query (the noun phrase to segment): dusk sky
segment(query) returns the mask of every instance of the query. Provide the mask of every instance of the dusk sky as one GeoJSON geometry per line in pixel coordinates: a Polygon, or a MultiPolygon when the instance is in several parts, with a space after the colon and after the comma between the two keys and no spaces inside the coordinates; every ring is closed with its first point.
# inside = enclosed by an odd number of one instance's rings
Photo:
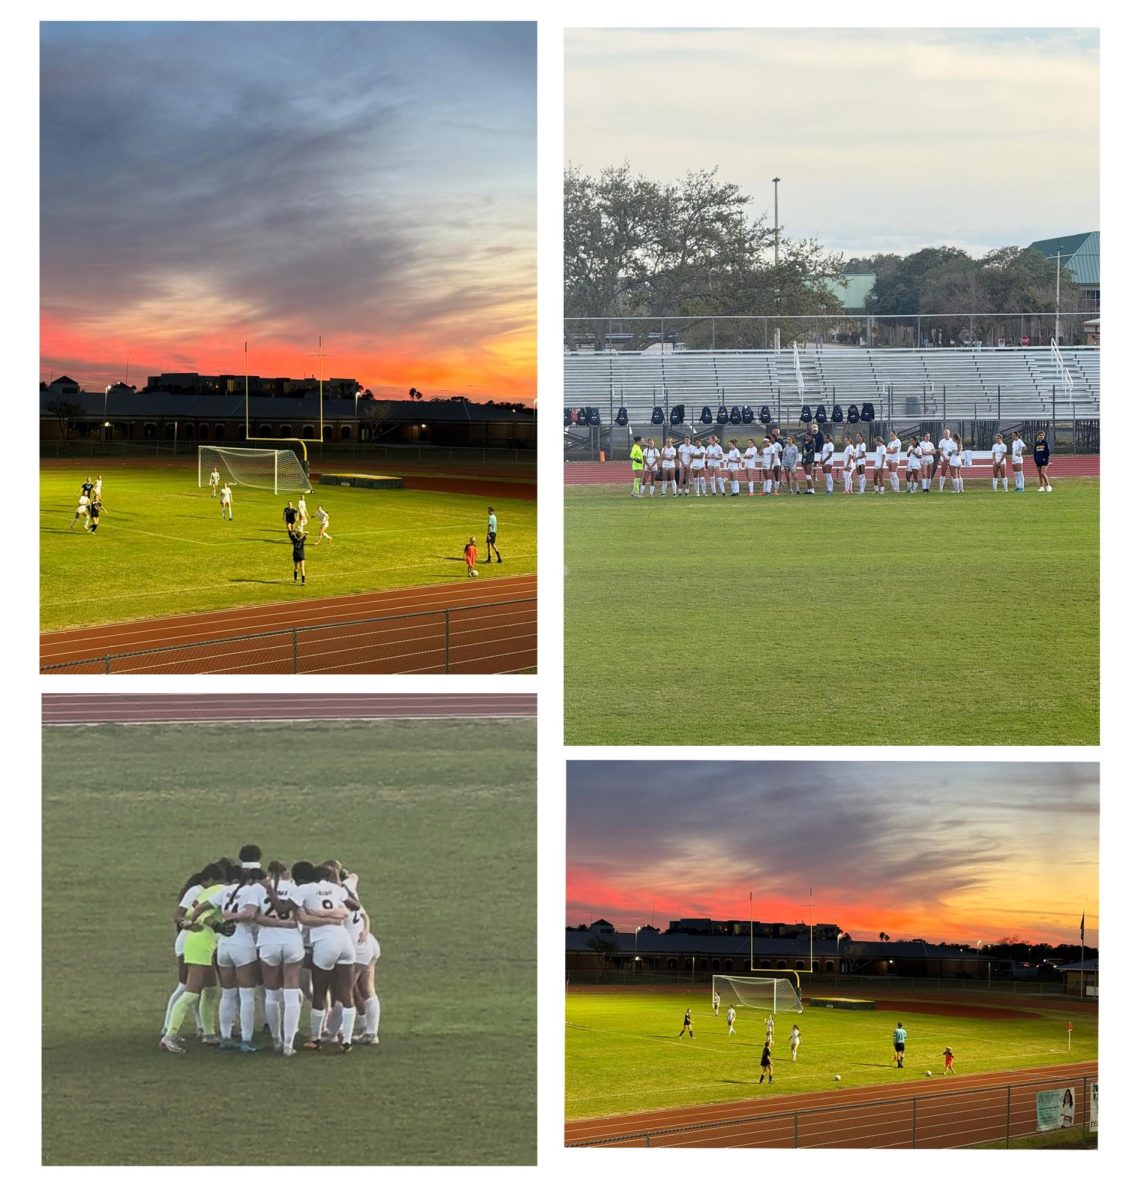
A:
{"type": "Polygon", "coordinates": [[[926,245],[954,244],[976,254],[1004,245],[1026,245],[1039,238],[1099,229],[1099,35],[1094,29],[570,29],[566,37],[566,161],[591,173],[629,161],[634,171],[664,182],[711,167],[754,197],[751,214],[773,220],[773,177],[779,176],[779,218],[788,238],[814,237],[847,256],[878,252],[907,253],[926,245]]]}
{"type": "Polygon", "coordinates": [[[918,937],[959,942],[994,941],[1006,936],[1056,943],[1078,941],[1081,912],[1086,912],[1086,945],[1098,944],[1098,767],[1094,764],[782,762],[777,763],[617,762],[569,762],[566,920],[570,926],[604,917],[623,931],[651,921],[662,929],[677,918],[747,919],[752,893],[755,920],[793,922],[808,920],[809,891],[813,888],[815,921],[838,923],[856,939],[876,938],[883,930],[896,940],[918,937]]]}
{"type": "Polygon", "coordinates": [[[41,378],[67,374],[96,392],[126,375],[137,385],[158,371],[243,372],[243,342],[250,341],[250,374],[304,376],[318,373],[317,340],[322,335],[325,376],[354,377],[383,397],[408,392],[533,403],[536,396],[536,38],[532,23],[114,23],[44,23],[41,34],[41,378]]]}

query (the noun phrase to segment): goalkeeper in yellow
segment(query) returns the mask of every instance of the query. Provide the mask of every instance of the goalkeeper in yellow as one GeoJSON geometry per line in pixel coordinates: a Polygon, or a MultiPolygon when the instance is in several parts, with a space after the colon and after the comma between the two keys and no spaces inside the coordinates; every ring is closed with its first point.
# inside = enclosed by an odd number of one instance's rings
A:
{"type": "MultiPolygon", "coordinates": [[[[216,1022],[218,996],[214,958],[218,935],[213,926],[219,917],[217,909],[210,909],[199,916],[194,915],[181,926],[187,934],[183,947],[183,957],[187,972],[185,990],[175,1002],[160,1044],[161,1048],[172,1053],[186,1053],[177,1036],[185,1018],[202,998],[199,1011],[203,1029],[202,1043],[206,1045],[219,1045],[216,1022]]],[[[197,898],[196,913],[198,904],[208,902],[224,890],[222,882],[205,887],[197,898]]]]}
{"type": "Polygon", "coordinates": [[[637,498],[640,494],[640,484],[644,467],[644,455],[641,437],[635,435],[629,456],[633,473],[632,496],[637,498]]]}

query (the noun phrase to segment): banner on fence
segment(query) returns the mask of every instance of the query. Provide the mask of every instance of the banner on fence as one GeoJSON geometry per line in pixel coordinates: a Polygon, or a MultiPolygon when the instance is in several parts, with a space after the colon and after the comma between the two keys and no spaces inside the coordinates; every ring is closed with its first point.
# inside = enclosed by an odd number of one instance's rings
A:
{"type": "Polygon", "coordinates": [[[1094,1081],[1090,1085],[1089,1108],[1089,1129],[1092,1131],[1097,1131],[1098,1110],[1098,1082],[1094,1081]]]}
{"type": "Polygon", "coordinates": [[[1065,1088],[1036,1093],[1037,1131],[1047,1131],[1070,1127],[1074,1124],[1075,1104],[1074,1088],[1065,1088]]]}

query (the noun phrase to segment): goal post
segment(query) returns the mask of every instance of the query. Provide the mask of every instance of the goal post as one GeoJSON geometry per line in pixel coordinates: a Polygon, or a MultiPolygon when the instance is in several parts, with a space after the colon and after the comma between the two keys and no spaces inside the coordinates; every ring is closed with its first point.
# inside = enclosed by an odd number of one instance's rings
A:
{"type": "Polygon", "coordinates": [[[273,490],[275,494],[286,492],[313,492],[306,469],[293,451],[262,448],[206,446],[198,447],[198,487],[207,486],[211,472],[217,469],[223,481],[232,481],[243,486],[273,490]]]}
{"type": "Polygon", "coordinates": [[[764,1009],[773,1012],[793,1012],[800,1013],[804,1011],[799,993],[791,979],[780,975],[769,976],[756,974],[748,977],[724,975],[712,975],[712,1003],[716,992],[720,992],[721,997],[729,994],[737,1007],[764,1009]]]}

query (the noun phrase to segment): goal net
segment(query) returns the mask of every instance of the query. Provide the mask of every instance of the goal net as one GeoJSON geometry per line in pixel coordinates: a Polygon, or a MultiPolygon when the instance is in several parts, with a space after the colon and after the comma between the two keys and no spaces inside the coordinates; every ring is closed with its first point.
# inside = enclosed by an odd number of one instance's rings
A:
{"type": "Polygon", "coordinates": [[[245,447],[200,446],[198,450],[198,486],[202,487],[208,484],[212,471],[217,469],[221,482],[233,482],[244,486],[271,489],[277,494],[281,492],[309,492],[313,490],[305,469],[293,451],[245,447]]]}
{"type": "Polygon", "coordinates": [[[725,1003],[729,1000],[739,1007],[763,1009],[774,1012],[795,1012],[800,1013],[804,1011],[799,994],[791,980],[787,978],[758,975],[747,977],[716,975],[712,977],[712,1002],[717,991],[725,1003]]]}

